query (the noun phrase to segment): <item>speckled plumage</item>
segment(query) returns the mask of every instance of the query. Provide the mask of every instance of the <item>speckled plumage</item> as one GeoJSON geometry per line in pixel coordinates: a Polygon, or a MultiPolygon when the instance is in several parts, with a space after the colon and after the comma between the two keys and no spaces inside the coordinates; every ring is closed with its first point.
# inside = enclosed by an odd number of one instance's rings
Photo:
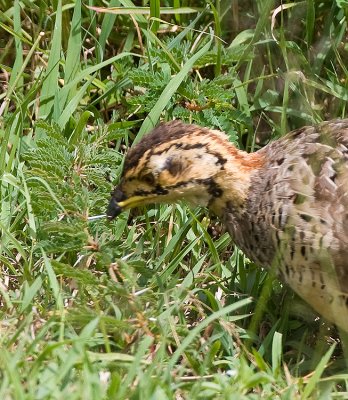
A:
{"type": "Polygon", "coordinates": [[[323,316],[348,332],[348,120],[336,120],[297,130],[251,154],[237,150],[222,133],[176,121],[159,126],[128,153],[120,185],[116,188],[108,209],[108,215],[112,218],[124,208],[156,202],[172,202],[183,198],[193,203],[206,205],[223,219],[235,243],[258,265],[268,268],[274,268],[285,282],[323,316]]]}

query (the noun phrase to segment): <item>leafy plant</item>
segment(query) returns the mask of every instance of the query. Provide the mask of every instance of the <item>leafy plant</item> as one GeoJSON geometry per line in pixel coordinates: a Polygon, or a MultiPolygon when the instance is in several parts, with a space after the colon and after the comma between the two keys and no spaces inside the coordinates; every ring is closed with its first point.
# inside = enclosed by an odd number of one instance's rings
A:
{"type": "Polygon", "coordinates": [[[195,7],[186,7],[183,1],[146,1],[141,8],[129,0],[110,0],[111,14],[100,1],[87,6],[79,2],[12,2],[0,1],[0,94],[1,254],[0,296],[1,308],[0,398],[121,398],[284,398],[345,397],[348,379],[341,344],[336,330],[319,320],[306,305],[232,247],[228,236],[214,218],[201,209],[190,210],[186,205],[160,206],[123,214],[112,223],[97,217],[104,214],[113,185],[117,182],[126,150],[160,121],[176,118],[225,131],[233,143],[250,152],[292,128],[346,114],[346,10],[343,2],[321,2],[307,1],[277,4],[272,1],[219,2],[194,2],[195,7]],[[250,330],[252,315],[262,302],[264,311],[256,317],[255,330],[250,330]]]}

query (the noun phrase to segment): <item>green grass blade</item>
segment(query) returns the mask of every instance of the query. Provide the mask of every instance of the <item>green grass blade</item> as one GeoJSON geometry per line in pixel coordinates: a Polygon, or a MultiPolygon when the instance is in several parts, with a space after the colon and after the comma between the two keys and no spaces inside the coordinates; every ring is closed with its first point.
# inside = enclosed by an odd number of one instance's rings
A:
{"type": "Polygon", "coordinates": [[[273,337],[272,350],[272,370],[273,374],[275,377],[279,376],[280,372],[282,356],[282,336],[279,332],[275,332],[273,337]]]}
{"type": "MultiPolygon", "coordinates": [[[[100,49],[99,54],[99,60],[102,60],[105,49],[106,42],[113,28],[116,19],[116,15],[112,14],[105,14],[101,27],[99,42],[100,49]]],[[[116,7],[120,4],[120,0],[111,0],[109,4],[109,7],[116,7]]]]}
{"type": "MultiPolygon", "coordinates": [[[[118,15],[133,15],[137,17],[142,17],[145,15],[151,15],[151,7],[137,7],[133,6],[116,7],[108,7],[110,8],[91,6],[86,6],[90,9],[98,12],[103,13],[118,15]]],[[[177,8],[171,7],[160,7],[160,14],[189,14],[196,13],[202,10],[201,6],[197,8],[189,7],[181,7],[177,8]]],[[[128,4],[133,4],[132,2],[125,0],[120,0],[120,3],[130,5],[128,4]]],[[[156,15],[155,7],[153,11],[156,15]]],[[[147,21],[144,18],[142,21],[143,22],[147,21]]]]}
{"type": "Polygon", "coordinates": [[[63,299],[62,299],[60,286],[59,284],[53,268],[49,259],[43,249],[41,249],[42,254],[43,256],[44,264],[49,280],[49,284],[54,296],[56,304],[58,310],[62,312],[64,308],[63,299]]]}
{"type": "MultiPolygon", "coordinates": [[[[72,81],[76,76],[79,70],[80,64],[80,56],[82,49],[81,26],[82,19],[81,12],[81,0],[76,0],[74,10],[70,31],[66,56],[64,80],[66,84],[72,81]]],[[[75,96],[77,88],[77,84],[70,88],[69,92],[65,92],[66,98],[60,98],[60,103],[63,107],[75,96]]]]}
{"type": "Polygon", "coordinates": [[[78,73],[75,78],[63,87],[60,91],[59,96],[64,99],[68,91],[78,83],[80,83],[84,80],[87,80],[91,78],[91,75],[105,67],[125,57],[135,56],[138,57],[140,56],[133,53],[128,53],[124,52],[115,56],[114,56],[109,59],[97,64],[91,66],[84,69],[78,73]]]}
{"type": "Polygon", "coordinates": [[[239,309],[244,307],[252,302],[251,298],[240,300],[215,312],[210,315],[191,330],[185,338],[178,347],[172,356],[168,364],[168,374],[177,362],[179,358],[184,352],[188,345],[194,340],[197,335],[210,324],[214,321],[227,315],[228,314],[233,312],[239,309]]]}
{"type": "Polygon", "coordinates": [[[149,348],[153,341],[153,338],[149,336],[145,336],[139,344],[137,348],[137,351],[134,357],[134,360],[130,366],[129,366],[127,375],[118,393],[117,398],[120,399],[128,398],[128,394],[127,392],[133,381],[135,377],[139,375],[142,364],[142,360],[149,348]]]}
{"type": "Polygon", "coordinates": [[[157,123],[163,110],[164,110],[168,103],[171,98],[185,78],[197,60],[205,54],[209,49],[213,40],[213,36],[211,36],[210,40],[195,54],[186,62],[179,73],[175,76],[171,80],[163,91],[155,105],[148,115],[145,119],[140,129],[134,142],[135,143],[139,142],[143,136],[153,128],[157,123]]]}
{"type": "MultiPolygon", "coordinates": [[[[9,83],[9,87],[15,89],[15,79],[18,86],[23,86],[23,76],[20,72],[23,64],[23,54],[22,43],[18,36],[15,36],[15,44],[16,54],[15,61],[12,68],[11,75],[9,83]],[[17,81],[17,77],[19,77],[18,79],[17,81]]],[[[21,29],[21,22],[20,9],[19,0],[15,0],[14,3],[13,15],[14,19],[14,30],[19,33],[21,29]]]]}
{"type": "Polygon", "coordinates": [[[30,193],[23,173],[23,164],[20,164],[18,168],[19,175],[21,178],[23,189],[22,191],[24,195],[26,202],[27,214],[28,218],[28,222],[30,237],[34,240],[36,239],[37,229],[34,215],[32,205],[30,193]]]}
{"type": "Polygon", "coordinates": [[[326,367],[331,357],[336,346],[337,345],[332,345],[326,353],[322,358],[315,370],[314,373],[308,381],[307,385],[306,386],[302,395],[302,399],[304,400],[310,397],[317,386],[319,382],[320,378],[326,367]]]}
{"type": "Polygon", "coordinates": [[[28,282],[25,282],[24,287],[24,295],[21,303],[20,312],[23,313],[31,304],[34,298],[38,292],[41,288],[43,282],[41,276],[38,276],[30,286],[28,282]]]}
{"type": "MultiPolygon", "coordinates": [[[[54,27],[54,31],[52,39],[52,44],[47,65],[44,83],[43,82],[40,101],[39,117],[44,119],[48,117],[53,110],[55,97],[59,89],[58,85],[59,71],[59,63],[61,59],[61,45],[62,23],[62,0],[58,0],[54,27]]],[[[38,129],[36,139],[39,139],[41,135],[41,131],[38,129]]],[[[60,110],[55,110],[59,114],[60,110]]]]}
{"type": "Polygon", "coordinates": [[[79,120],[74,130],[69,139],[69,144],[72,145],[76,145],[82,140],[83,136],[83,131],[89,118],[94,116],[92,112],[88,111],[84,111],[81,115],[79,120]]]}
{"type": "Polygon", "coordinates": [[[9,386],[13,387],[15,398],[19,400],[25,400],[27,397],[24,390],[22,381],[22,377],[17,365],[17,359],[13,357],[11,353],[4,348],[0,353],[0,357],[1,365],[3,365],[7,376],[9,386]]]}
{"type": "Polygon", "coordinates": [[[67,123],[69,119],[76,110],[81,100],[85,94],[88,87],[91,83],[94,77],[90,77],[78,91],[78,92],[74,94],[74,97],[72,97],[68,104],[66,104],[64,109],[59,118],[58,119],[57,124],[63,129],[67,123]]]}
{"type": "Polygon", "coordinates": [[[158,0],[150,0],[150,23],[151,31],[156,34],[159,28],[160,8],[160,1],[158,0]]]}
{"type": "Polygon", "coordinates": [[[315,7],[314,0],[307,0],[306,24],[306,41],[309,48],[312,44],[315,26],[315,7]]]}

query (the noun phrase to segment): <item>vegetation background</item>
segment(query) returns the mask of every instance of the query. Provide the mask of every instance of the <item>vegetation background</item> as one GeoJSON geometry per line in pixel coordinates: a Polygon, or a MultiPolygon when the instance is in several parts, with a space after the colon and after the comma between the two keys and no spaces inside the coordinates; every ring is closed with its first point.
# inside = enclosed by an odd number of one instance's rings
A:
{"type": "Polygon", "coordinates": [[[90,218],[104,213],[113,184],[117,181],[126,149],[161,120],[180,119],[225,131],[236,145],[251,152],[293,128],[346,115],[348,92],[347,0],[315,0],[293,1],[259,0],[172,1],[86,0],[0,0],[0,198],[0,266],[0,399],[8,399],[298,399],[348,399],[348,374],[337,330],[318,318],[300,299],[241,254],[216,220],[201,209],[191,210],[183,204],[153,207],[123,214],[113,222],[90,218]],[[98,7],[118,7],[110,14],[98,7]]]}

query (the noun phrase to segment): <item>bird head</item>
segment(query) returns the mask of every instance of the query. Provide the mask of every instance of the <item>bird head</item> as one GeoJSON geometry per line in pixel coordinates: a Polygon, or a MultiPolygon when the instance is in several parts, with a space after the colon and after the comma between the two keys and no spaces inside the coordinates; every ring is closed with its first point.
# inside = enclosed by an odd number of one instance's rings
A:
{"type": "Polygon", "coordinates": [[[138,143],[128,151],[119,185],[114,190],[107,211],[108,218],[113,219],[124,210],[143,205],[155,203],[173,203],[183,199],[194,205],[208,206],[212,208],[224,199],[228,186],[228,177],[232,174],[231,168],[236,167],[235,175],[240,174],[241,169],[236,160],[243,157],[239,153],[229,142],[226,135],[221,132],[183,123],[179,121],[173,121],[158,126],[138,143]]]}

